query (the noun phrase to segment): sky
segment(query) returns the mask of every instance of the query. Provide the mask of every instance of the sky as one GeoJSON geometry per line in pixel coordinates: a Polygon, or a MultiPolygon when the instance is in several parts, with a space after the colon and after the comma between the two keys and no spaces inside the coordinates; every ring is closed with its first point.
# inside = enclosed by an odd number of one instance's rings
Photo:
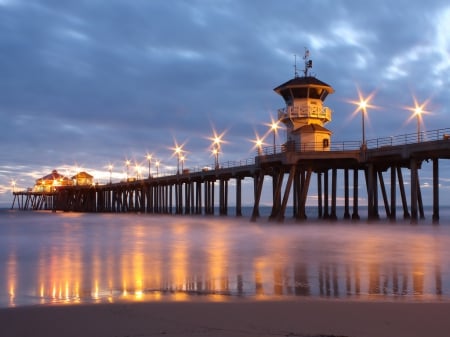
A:
{"type": "MultiPolygon", "coordinates": [[[[267,133],[270,121],[286,103],[272,89],[294,77],[294,62],[301,69],[306,47],[313,62],[312,75],[332,86],[335,91],[324,103],[333,110],[333,120],[325,126],[333,132],[332,142],[351,140],[360,141],[362,136],[361,118],[350,101],[358,100],[358,93],[372,98],[365,125],[366,140],[417,132],[417,124],[407,107],[426,103],[421,130],[450,128],[449,110],[450,64],[450,4],[446,1],[377,0],[253,1],[229,0],[206,1],[124,0],[69,1],[59,0],[0,0],[0,205],[11,205],[12,180],[17,190],[32,187],[37,179],[55,170],[70,176],[81,170],[91,173],[100,184],[109,181],[108,165],[113,164],[113,181],[124,179],[126,159],[147,168],[146,154],[161,161],[160,174],[176,169],[177,161],[173,154],[174,145],[182,145],[186,155],[185,168],[212,165],[211,138],[215,132],[224,136],[219,162],[244,160],[255,156],[252,140],[267,133]]],[[[441,160],[441,192],[450,189],[450,164],[441,160]]],[[[425,165],[421,173],[421,183],[429,187],[431,174],[425,165]]],[[[286,135],[280,130],[276,140],[277,144],[284,143],[286,135]]],[[[440,192],[444,201],[447,193],[440,192]]],[[[270,134],[265,141],[271,143],[270,134]]]]}

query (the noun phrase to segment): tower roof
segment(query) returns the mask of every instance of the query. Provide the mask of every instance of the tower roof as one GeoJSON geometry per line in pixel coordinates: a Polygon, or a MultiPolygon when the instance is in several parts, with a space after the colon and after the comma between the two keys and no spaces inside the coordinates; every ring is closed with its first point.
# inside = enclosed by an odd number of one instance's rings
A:
{"type": "Polygon", "coordinates": [[[314,87],[314,86],[325,87],[328,92],[329,93],[333,93],[334,89],[328,84],[314,77],[310,76],[307,76],[303,77],[295,77],[292,79],[286,82],[275,88],[274,87],[274,91],[280,94],[282,90],[286,88],[299,87],[311,86],[314,87]]]}

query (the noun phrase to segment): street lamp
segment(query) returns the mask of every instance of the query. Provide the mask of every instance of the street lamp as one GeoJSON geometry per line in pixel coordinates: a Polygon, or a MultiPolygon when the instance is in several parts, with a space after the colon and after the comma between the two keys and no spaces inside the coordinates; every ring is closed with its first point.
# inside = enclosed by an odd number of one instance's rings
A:
{"type": "Polygon", "coordinates": [[[14,180],[11,181],[12,189],[13,193],[15,193],[15,191],[16,181],[14,180]]]}
{"type": "Polygon", "coordinates": [[[135,164],[136,178],[137,180],[141,179],[141,175],[142,167],[137,163],[135,164]]]}
{"type": "Polygon", "coordinates": [[[185,156],[182,155],[180,158],[181,164],[181,171],[183,174],[184,170],[184,166],[185,156]]]}
{"type": "Polygon", "coordinates": [[[272,120],[272,124],[270,126],[273,133],[273,152],[275,155],[276,151],[276,134],[279,127],[278,121],[276,122],[272,120]]]}
{"type": "Polygon", "coordinates": [[[126,180],[128,183],[129,175],[129,167],[131,163],[129,160],[127,160],[125,161],[126,169],[126,180]]]}
{"type": "Polygon", "coordinates": [[[174,152],[177,157],[177,174],[181,173],[180,172],[180,158],[182,154],[182,147],[177,145],[176,146],[174,152]]]}
{"type": "Polygon", "coordinates": [[[365,118],[367,106],[367,101],[365,100],[361,100],[359,103],[359,110],[361,111],[362,121],[362,145],[364,149],[366,145],[365,134],[365,118]]]}
{"type": "Polygon", "coordinates": [[[361,148],[366,150],[366,146],[365,125],[365,121],[368,107],[369,108],[374,108],[374,106],[370,104],[371,99],[372,100],[375,93],[373,92],[368,96],[365,99],[359,89],[358,90],[358,94],[359,100],[357,101],[348,101],[351,103],[357,106],[356,111],[355,109],[354,114],[359,113],[357,112],[361,111],[362,125],[362,144],[361,148]]]}
{"type": "Polygon", "coordinates": [[[160,160],[157,160],[155,164],[157,172],[156,175],[157,178],[159,176],[159,172],[160,160]]]}
{"type": "Polygon", "coordinates": [[[219,149],[217,147],[213,147],[212,153],[214,157],[215,161],[215,169],[218,169],[219,167],[219,149]]]}
{"type": "Polygon", "coordinates": [[[221,146],[222,138],[224,133],[218,135],[214,129],[213,133],[213,137],[209,139],[212,140],[212,153],[215,159],[215,169],[218,169],[219,167],[219,154],[221,150],[221,146]]]}
{"type": "Polygon", "coordinates": [[[146,157],[148,161],[148,177],[150,180],[151,176],[151,164],[152,156],[151,154],[147,154],[146,157]]]}
{"type": "Polygon", "coordinates": [[[255,139],[251,141],[255,144],[253,148],[256,148],[257,150],[257,154],[260,155],[262,154],[262,148],[264,144],[263,140],[265,139],[258,137],[260,136],[256,135],[256,139],[255,139]]]}
{"type": "Polygon", "coordinates": [[[422,106],[416,106],[414,112],[415,115],[417,119],[417,142],[421,142],[420,128],[421,120],[421,116],[423,111],[422,106]]]}
{"type": "Polygon", "coordinates": [[[421,104],[417,101],[416,97],[413,96],[414,103],[414,107],[408,107],[404,108],[406,109],[412,112],[412,113],[411,117],[407,120],[409,121],[415,117],[416,117],[417,123],[417,142],[421,142],[422,139],[421,134],[422,115],[427,113],[427,111],[425,111],[426,105],[428,104],[429,100],[427,100],[421,104]]]}
{"type": "Polygon", "coordinates": [[[109,185],[110,184],[112,184],[112,173],[113,165],[111,164],[109,164],[108,167],[110,175],[109,185]]]}

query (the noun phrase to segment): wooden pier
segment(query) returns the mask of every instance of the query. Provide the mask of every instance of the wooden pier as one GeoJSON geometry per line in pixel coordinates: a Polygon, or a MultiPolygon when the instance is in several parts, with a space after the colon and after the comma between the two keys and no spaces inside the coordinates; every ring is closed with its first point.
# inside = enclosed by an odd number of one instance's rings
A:
{"type": "Polygon", "coordinates": [[[242,179],[253,178],[253,209],[251,218],[255,220],[260,216],[259,206],[266,176],[272,181],[272,206],[270,218],[281,222],[285,217],[287,205],[291,199],[294,218],[300,221],[307,218],[306,209],[309,188],[314,174],[317,182],[317,206],[319,218],[335,220],[339,216],[336,211],[338,183],[344,186],[344,213],[342,217],[346,219],[359,219],[359,193],[360,189],[359,172],[364,172],[364,184],[367,198],[367,218],[371,220],[380,218],[379,209],[383,209],[387,218],[393,220],[397,219],[396,208],[399,199],[403,210],[402,217],[415,222],[424,217],[423,201],[418,175],[424,161],[432,161],[433,167],[432,220],[437,223],[439,219],[439,159],[450,159],[450,129],[441,129],[421,133],[421,141],[413,134],[369,140],[363,147],[360,142],[335,143],[326,151],[318,151],[315,143],[309,147],[303,144],[301,148],[282,146],[263,148],[253,160],[222,165],[214,169],[184,172],[179,174],[103,185],[58,187],[53,193],[15,192],[12,208],[16,205],[20,209],[86,212],[137,212],[159,214],[212,215],[217,207],[220,215],[228,215],[229,193],[229,180],[235,180],[236,192],[234,200],[236,216],[242,216],[242,179]],[[403,170],[409,170],[410,194],[406,196],[403,170]],[[386,189],[384,181],[386,174],[390,180],[390,191],[386,189]]]}

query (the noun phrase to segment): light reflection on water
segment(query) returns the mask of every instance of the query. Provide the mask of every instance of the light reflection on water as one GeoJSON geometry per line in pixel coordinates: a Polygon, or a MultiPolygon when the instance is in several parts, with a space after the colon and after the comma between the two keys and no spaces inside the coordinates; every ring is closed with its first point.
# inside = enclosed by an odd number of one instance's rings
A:
{"type": "Polygon", "coordinates": [[[380,298],[389,300],[404,299],[439,301],[450,299],[450,226],[443,224],[439,226],[378,223],[371,224],[346,222],[279,225],[262,220],[255,224],[244,218],[169,216],[107,214],[41,213],[2,211],[0,215],[0,269],[5,271],[0,278],[0,307],[17,306],[44,303],[74,303],[111,302],[123,299],[136,301],[187,300],[198,294],[214,300],[225,300],[231,296],[240,296],[260,299],[299,296],[362,299],[380,298]]]}

